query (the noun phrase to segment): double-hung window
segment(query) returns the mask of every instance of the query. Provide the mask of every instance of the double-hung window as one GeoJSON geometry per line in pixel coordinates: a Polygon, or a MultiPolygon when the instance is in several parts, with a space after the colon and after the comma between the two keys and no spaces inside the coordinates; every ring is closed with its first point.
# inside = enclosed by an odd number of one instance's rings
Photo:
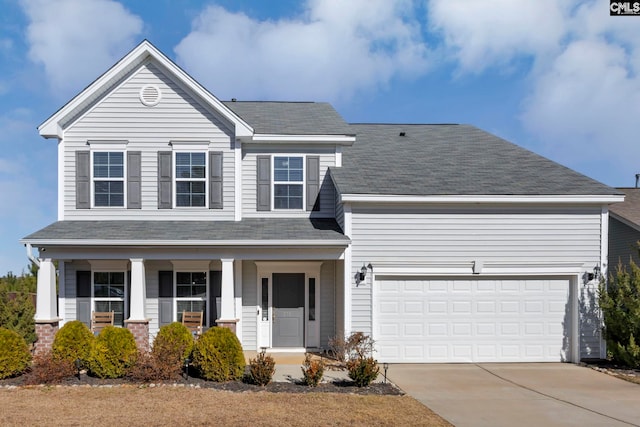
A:
{"type": "Polygon", "coordinates": [[[94,207],[124,207],[124,152],[93,152],[94,207]]]}
{"type": "Polygon", "coordinates": [[[206,180],[206,154],[203,152],[176,152],[175,157],[175,190],[175,203],[177,207],[206,207],[206,189],[207,185],[206,180]]]}
{"type": "Polygon", "coordinates": [[[98,312],[107,312],[114,311],[114,324],[120,326],[124,326],[125,304],[125,272],[93,272],[93,279],[94,310],[98,312]]]}
{"type": "Polygon", "coordinates": [[[273,178],[274,192],[274,209],[303,209],[304,203],[304,158],[301,156],[274,156],[273,178]]]}
{"type": "Polygon", "coordinates": [[[177,315],[177,321],[182,322],[182,311],[203,312],[203,319],[207,319],[206,307],[207,295],[207,272],[176,272],[176,293],[177,315]]]}

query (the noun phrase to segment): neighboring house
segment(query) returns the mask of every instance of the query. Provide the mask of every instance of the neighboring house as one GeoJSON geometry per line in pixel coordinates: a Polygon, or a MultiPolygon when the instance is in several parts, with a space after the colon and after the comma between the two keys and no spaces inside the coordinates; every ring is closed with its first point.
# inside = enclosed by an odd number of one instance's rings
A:
{"type": "Polygon", "coordinates": [[[619,203],[611,206],[610,213],[609,250],[610,273],[614,273],[619,264],[625,266],[629,265],[630,260],[634,261],[636,265],[640,265],[640,259],[638,249],[638,243],[640,240],[640,188],[619,188],[618,190],[625,194],[625,199],[623,203],[619,203]]]}
{"type": "Polygon", "coordinates": [[[207,328],[216,324],[234,330],[245,349],[303,350],[327,348],[329,338],[361,330],[375,339],[378,360],[389,362],[575,361],[604,354],[599,321],[590,297],[598,282],[589,278],[595,267],[607,268],[608,204],[624,200],[622,193],[470,125],[347,124],[328,103],[221,102],[146,40],[38,127],[41,136],[58,140],[58,221],[22,239],[29,251],[39,249],[37,330],[40,350],[49,345],[51,335],[63,323],[77,318],[88,323],[91,311],[115,310],[117,324],[131,328],[143,348],[164,324],[179,320],[183,310],[204,311],[207,328]],[[56,260],[59,290],[56,295],[56,260]]]}

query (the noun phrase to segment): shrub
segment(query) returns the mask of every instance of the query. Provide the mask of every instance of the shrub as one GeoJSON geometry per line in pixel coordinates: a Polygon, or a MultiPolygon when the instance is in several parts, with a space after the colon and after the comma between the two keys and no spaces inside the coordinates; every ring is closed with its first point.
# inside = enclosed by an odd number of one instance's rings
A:
{"type": "Polygon", "coordinates": [[[219,327],[212,327],[201,335],[195,344],[193,352],[193,364],[198,370],[201,376],[206,379],[218,382],[241,379],[244,371],[245,361],[242,346],[233,332],[227,328],[219,327]]]}
{"type": "Polygon", "coordinates": [[[355,358],[347,361],[348,376],[354,381],[354,384],[358,387],[364,387],[370,385],[377,377],[379,372],[379,368],[376,360],[372,357],[365,357],[361,358],[355,358]]]}
{"type": "Polygon", "coordinates": [[[0,327],[0,379],[10,377],[24,372],[28,367],[31,360],[31,355],[26,342],[19,334],[13,331],[0,327]]]}
{"type": "Polygon", "coordinates": [[[306,385],[311,387],[315,387],[321,382],[324,372],[325,367],[323,360],[313,359],[310,354],[306,354],[304,362],[302,367],[303,379],[306,385]]]}
{"type": "Polygon", "coordinates": [[[58,359],[53,357],[50,352],[42,355],[38,355],[34,357],[31,369],[26,376],[26,384],[57,384],[74,377],[78,372],[74,362],[64,359],[58,359]]]}
{"type": "Polygon", "coordinates": [[[599,290],[599,304],[604,316],[604,330],[608,349],[614,362],[640,369],[640,348],[636,341],[640,336],[640,268],[631,260],[629,267],[630,272],[620,264],[618,266],[608,285],[601,283],[599,290]]]}
{"type": "Polygon", "coordinates": [[[77,320],[66,323],[56,334],[52,344],[52,358],[67,360],[74,363],[79,358],[84,369],[88,366],[89,355],[94,338],[94,336],[86,325],[80,321],[77,320]]]}
{"type": "Polygon", "coordinates": [[[91,374],[101,378],[119,378],[124,376],[129,368],[134,365],[138,352],[133,334],[128,329],[111,326],[106,326],[100,333],[95,340],[91,348],[89,359],[89,369],[91,374]]]}
{"type": "Polygon", "coordinates": [[[359,358],[363,358],[372,353],[374,341],[367,335],[361,332],[355,332],[345,339],[344,337],[338,336],[330,338],[328,342],[330,351],[337,361],[344,363],[350,359],[359,358]]]}
{"type": "Polygon", "coordinates": [[[190,356],[194,345],[194,339],[192,334],[186,326],[178,322],[175,322],[161,327],[154,341],[152,351],[165,358],[175,359],[181,365],[184,359],[190,356]]]}
{"type": "Polygon", "coordinates": [[[138,382],[148,382],[172,380],[178,379],[182,372],[182,365],[169,357],[164,357],[162,353],[166,350],[162,350],[157,352],[139,354],[134,365],[128,370],[126,376],[131,379],[138,382]]]}
{"type": "Polygon", "coordinates": [[[270,383],[275,372],[275,360],[263,351],[257,355],[255,359],[250,359],[248,379],[251,383],[262,386],[265,386],[270,383]]]}

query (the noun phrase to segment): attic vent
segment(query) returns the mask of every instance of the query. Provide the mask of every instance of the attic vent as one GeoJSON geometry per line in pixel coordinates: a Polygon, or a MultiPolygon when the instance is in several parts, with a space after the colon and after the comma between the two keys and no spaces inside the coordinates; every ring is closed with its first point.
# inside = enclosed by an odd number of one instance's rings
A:
{"type": "Polygon", "coordinates": [[[157,86],[153,85],[146,85],[141,88],[140,93],[140,99],[143,104],[147,106],[155,106],[160,102],[161,98],[161,91],[157,86]]]}

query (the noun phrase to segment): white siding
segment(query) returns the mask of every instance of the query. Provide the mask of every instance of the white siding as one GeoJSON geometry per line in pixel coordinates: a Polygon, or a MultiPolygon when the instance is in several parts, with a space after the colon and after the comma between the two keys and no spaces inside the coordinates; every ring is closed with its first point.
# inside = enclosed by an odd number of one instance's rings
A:
{"type": "Polygon", "coordinates": [[[234,154],[232,148],[233,133],[224,122],[202,106],[180,86],[166,76],[151,62],[138,69],[118,87],[79,118],[65,131],[64,176],[64,219],[129,219],[146,218],[171,220],[186,219],[209,219],[232,220],[234,216],[234,154]],[[141,187],[142,209],[111,208],[75,210],[75,150],[89,150],[88,141],[118,141],[128,141],[127,151],[141,151],[142,182],[141,187]],[[222,151],[224,158],[223,192],[224,210],[212,210],[201,208],[189,208],[157,210],[157,151],[171,151],[170,142],[175,140],[200,142],[207,141],[209,151],[222,151]],[[139,91],[145,84],[156,84],[162,92],[162,99],[156,107],[147,107],[139,101],[139,91]]]}
{"type": "Polygon", "coordinates": [[[335,318],[335,306],[336,274],[335,261],[325,261],[321,266],[320,289],[320,346],[327,349],[328,340],[336,335],[335,318]]]}
{"type": "Polygon", "coordinates": [[[245,148],[243,152],[242,169],[243,178],[242,187],[242,198],[243,216],[248,218],[261,217],[307,217],[311,216],[333,218],[335,214],[335,193],[334,188],[327,174],[328,167],[335,165],[335,148],[328,149],[280,146],[269,145],[267,146],[245,148]],[[286,210],[266,212],[256,210],[257,160],[257,155],[270,155],[273,154],[304,154],[320,156],[320,211],[316,212],[286,210]]]}
{"type": "Polygon", "coordinates": [[[242,280],[242,338],[243,340],[242,345],[244,350],[257,350],[257,336],[257,271],[256,264],[251,261],[243,261],[242,280]]]}
{"type": "MultiPolygon", "coordinates": [[[[541,264],[557,262],[583,263],[585,270],[591,270],[600,261],[601,215],[600,207],[588,208],[544,208],[528,207],[510,208],[469,206],[465,207],[403,208],[366,208],[354,206],[352,217],[352,261],[351,270],[354,274],[364,264],[371,263],[375,271],[376,266],[419,268],[421,264],[470,263],[474,260],[482,260],[486,263],[499,262],[530,264],[541,264]]],[[[371,286],[352,284],[352,329],[370,334],[372,313],[371,286]]],[[[583,331],[583,354],[587,346],[592,350],[598,347],[599,336],[585,336],[583,331]]],[[[590,313],[583,311],[582,323],[595,321],[588,318],[590,313]]]]}

